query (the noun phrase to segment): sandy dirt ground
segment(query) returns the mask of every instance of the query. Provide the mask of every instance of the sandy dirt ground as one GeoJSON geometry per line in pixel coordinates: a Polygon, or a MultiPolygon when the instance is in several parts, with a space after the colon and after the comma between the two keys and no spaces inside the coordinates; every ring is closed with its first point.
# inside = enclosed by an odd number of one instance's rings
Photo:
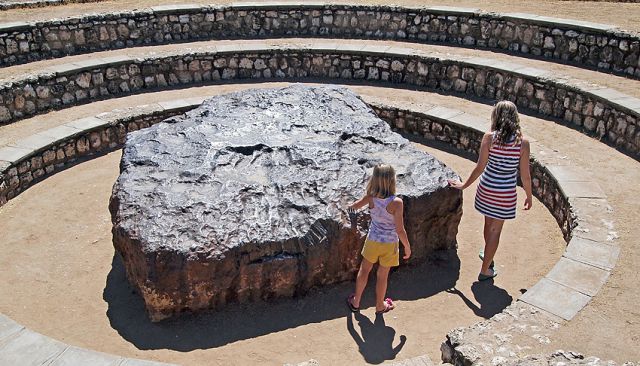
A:
{"type": "MultiPolygon", "coordinates": [[[[36,331],[70,344],[119,355],[172,362],[188,365],[244,365],[257,362],[276,365],[315,358],[325,365],[377,364],[392,358],[403,359],[427,353],[435,361],[439,360],[438,348],[448,330],[458,326],[469,325],[498,312],[546,273],[562,254],[564,243],[555,221],[539,202],[528,212],[520,211],[516,220],[506,225],[502,244],[496,260],[501,273],[494,285],[474,282],[480,263],[477,254],[481,244],[482,216],[472,209],[473,189],[465,190],[463,219],[460,225],[458,256],[411,268],[401,268],[391,275],[389,295],[398,300],[398,308],[383,318],[375,319],[372,288],[367,291],[362,315],[350,316],[343,299],[351,290],[351,282],[319,289],[301,298],[242,306],[232,306],[220,312],[180,318],[153,325],[146,319],[141,300],[131,289],[125,279],[122,265],[111,244],[110,221],[107,205],[112,185],[118,175],[119,151],[64,171],[34,186],[0,209],[0,230],[3,234],[0,250],[0,312],[36,331]],[[454,286],[460,292],[446,291],[454,286]]],[[[430,148],[424,148],[458,171],[467,174],[473,166],[473,162],[430,148]]]]}
{"type": "MultiPolygon", "coordinates": [[[[640,15],[640,5],[632,3],[596,2],[546,0],[529,1],[525,0],[395,0],[390,2],[385,0],[334,0],[330,3],[393,5],[416,6],[450,6],[465,7],[503,13],[512,12],[529,13],[548,16],[583,20],[606,24],[612,24],[622,28],[636,31],[640,30],[640,24],[637,20],[640,15]]],[[[98,12],[111,12],[115,9],[124,10],[140,9],[156,5],[171,4],[230,4],[233,0],[121,0],[82,4],[73,4],[44,8],[7,10],[0,13],[0,21],[37,20],[67,17],[85,13],[98,12]]],[[[314,0],[298,0],[294,3],[318,2],[314,0]]]]}

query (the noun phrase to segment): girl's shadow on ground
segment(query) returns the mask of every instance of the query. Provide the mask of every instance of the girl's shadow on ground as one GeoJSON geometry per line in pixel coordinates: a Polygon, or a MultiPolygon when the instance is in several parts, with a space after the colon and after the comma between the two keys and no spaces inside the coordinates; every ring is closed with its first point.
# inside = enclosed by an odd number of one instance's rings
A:
{"type": "Polygon", "coordinates": [[[461,292],[455,288],[448,289],[447,292],[458,295],[469,308],[473,311],[475,315],[488,319],[499,313],[511,303],[513,299],[504,289],[494,286],[493,281],[491,280],[481,282],[479,281],[472,284],[471,289],[475,299],[480,305],[479,307],[474,303],[461,292]]]}
{"type": "MultiPolygon", "coordinates": [[[[223,310],[194,315],[189,314],[152,324],[145,313],[142,298],[133,291],[126,279],[123,262],[117,253],[112,260],[112,268],[107,278],[103,296],[108,305],[107,315],[113,328],[125,339],[140,349],[170,349],[180,351],[215,348],[226,344],[308,324],[347,316],[349,312],[344,300],[353,289],[353,283],[349,282],[315,289],[303,296],[292,299],[284,299],[248,304],[230,304],[223,310]]],[[[395,299],[412,300],[425,298],[454,287],[459,276],[460,261],[455,251],[438,253],[431,261],[413,266],[403,266],[390,276],[389,296],[395,299]]],[[[373,294],[368,292],[363,302],[364,307],[373,305],[373,294]]]]}
{"type": "Polygon", "coordinates": [[[374,323],[367,317],[357,312],[347,316],[347,329],[359,348],[359,351],[362,355],[365,361],[370,364],[379,364],[387,360],[393,360],[403,347],[406,342],[406,336],[402,335],[399,338],[399,344],[393,347],[396,332],[393,328],[386,325],[382,314],[376,314],[374,323]],[[355,328],[353,322],[354,316],[360,328],[360,335],[355,328]]]}

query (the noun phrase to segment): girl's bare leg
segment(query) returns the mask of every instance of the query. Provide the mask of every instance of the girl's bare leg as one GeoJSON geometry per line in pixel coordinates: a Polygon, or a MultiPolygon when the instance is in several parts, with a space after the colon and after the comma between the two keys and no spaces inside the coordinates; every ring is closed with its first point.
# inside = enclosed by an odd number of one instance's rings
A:
{"type": "Polygon", "coordinates": [[[376,311],[381,311],[385,309],[385,304],[384,302],[387,289],[388,281],[388,276],[390,271],[390,267],[379,266],[377,270],[376,289],[376,311]]]}
{"type": "Polygon", "coordinates": [[[490,218],[485,216],[484,231],[484,238],[485,242],[484,255],[483,263],[481,269],[481,273],[486,275],[490,275],[489,267],[494,257],[497,250],[502,229],[505,220],[490,218]]]}
{"type": "Polygon", "coordinates": [[[357,308],[360,306],[361,297],[366,286],[368,281],[369,274],[374,264],[370,262],[363,258],[356,280],[355,292],[354,297],[352,301],[352,305],[357,308]]]}

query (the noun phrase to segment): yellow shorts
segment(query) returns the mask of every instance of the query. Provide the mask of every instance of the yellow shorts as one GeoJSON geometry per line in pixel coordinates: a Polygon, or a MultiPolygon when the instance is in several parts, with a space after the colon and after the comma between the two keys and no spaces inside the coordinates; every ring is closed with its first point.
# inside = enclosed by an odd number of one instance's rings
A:
{"type": "Polygon", "coordinates": [[[382,266],[387,267],[399,266],[399,257],[398,242],[392,243],[383,243],[374,241],[367,239],[361,253],[364,258],[371,263],[378,263],[382,266]]]}

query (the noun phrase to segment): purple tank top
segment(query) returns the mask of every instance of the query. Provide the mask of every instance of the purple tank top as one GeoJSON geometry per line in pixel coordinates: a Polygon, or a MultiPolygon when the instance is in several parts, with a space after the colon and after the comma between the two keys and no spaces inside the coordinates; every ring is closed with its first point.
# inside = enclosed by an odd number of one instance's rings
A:
{"type": "Polygon", "coordinates": [[[393,195],[384,199],[377,198],[373,197],[373,208],[370,209],[371,222],[367,239],[373,241],[384,243],[395,243],[399,241],[397,234],[395,225],[394,216],[387,211],[387,207],[390,202],[392,202],[395,197],[393,195]]]}

